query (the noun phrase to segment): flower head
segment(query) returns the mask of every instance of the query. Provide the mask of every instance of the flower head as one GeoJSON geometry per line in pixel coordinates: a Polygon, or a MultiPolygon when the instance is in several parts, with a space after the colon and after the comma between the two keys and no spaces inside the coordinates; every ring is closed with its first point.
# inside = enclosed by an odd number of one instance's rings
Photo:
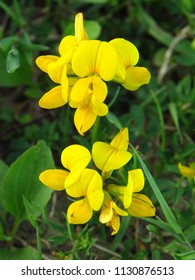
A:
{"type": "Polygon", "coordinates": [[[117,71],[114,79],[118,82],[125,88],[129,90],[134,91],[138,89],[141,86],[150,82],[151,77],[150,73],[145,67],[141,67],[135,66],[137,63],[139,59],[139,53],[136,47],[130,42],[122,38],[118,38],[111,40],[109,43],[115,48],[117,52],[119,57],[119,61],[117,71]]]}
{"type": "Polygon", "coordinates": [[[131,159],[132,155],[131,153],[127,151],[129,142],[128,129],[124,128],[114,137],[110,144],[109,144],[102,142],[96,142],[93,144],[92,153],[93,160],[96,166],[103,172],[109,172],[113,170],[121,168],[123,166],[131,159]]]}
{"type": "Polygon", "coordinates": [[[112,229],[112,235],[116,234],[120,227],[120,216],[125,216],[130,215],[138,217],[155,216],[155,207],[149,198],[146,195],[138,193],[144,188],[144,176],[141,169],[137,169],[128,171],[128,180],[127,185],[117,185],[113,183],[111,175],[113,170],[119,169],[125,165],[131,158],[132,154],[127,151],[128,147],[128,129],[124,128],[115,136],[109,144],[102,142],[95,142],[92,149],[92,156],[88,149],[80,145],[74,144],[69,146],[64,149],[61,155],[61,161],[65,170],[57,169],[43,171],[39,177],[40,181],[48,187],[58,191],[63,190],[71,197],[76,200],[68,206],[67,214],[68,222],[74,224],[83,224],[89,221],[92,217],[94,211],[100,211],[99,219],[101,223],[105,224],[112,229]],[[92,158],[94,162],[94,168],[88,168],[88,165],[92,158]],[[95,168],[101,169],[101,175],[95,168]]]}
{"type": "Polygon", "coordinates": [[[120,216],[128,216],[128,213],[120,208],[116,204],[112,199],[108,192],[105,191],[104,201],[100,215],[99,219],[101,223],[105,224],[110,227],[113,231],[112,231],[111,235],[115,235],[118,231],[120,228],[120,216]]]}
{"type": "Polygon", "coordinates": [[[47,55],[39,56],[36,60],[37,66],[43,71],[47,73],[53,82],[57,84],[54,88],[45,93],[39,101],[40,108],[51,109],[61,107],[68,103],[70,107],[76,109],[74,116],[74,123],[78,132],[82,135],[90,129],[95,123],[97,116],[105,116],[108,112],[108,106],[104,103],[108,93],[106,81],[114,81],[119,83],[125,88],[129,90],[136,90],[141,86],[150,82],[150,73],[146,68],[136,66],[139,59],[139,53],[136,47],[130,42],[121,38],[117,38],[108,42],[97,40],[89,40],[88,36],[84,27],[83,17],[83,13],[78,13],[75,17],[75,35],[69,35],[64,37],[61,41],[58,48],[59,55],[47,55]]]}

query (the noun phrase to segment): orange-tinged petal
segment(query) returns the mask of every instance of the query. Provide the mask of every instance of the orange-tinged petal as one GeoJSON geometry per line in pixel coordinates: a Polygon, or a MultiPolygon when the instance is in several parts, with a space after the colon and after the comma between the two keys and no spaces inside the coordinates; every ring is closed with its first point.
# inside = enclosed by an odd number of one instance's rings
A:
{"type": "Polygon", "coordinates": [[[65,187],[67,187],[76,182],[81,175],[82,172],[86,166],[87,166],[91,159],[91,155],[87,148],[84,147],[80,145],[74,144],[73,144],[64,149],[61,155],[61,161],[64,167],[71,171],[66,181],[65,187]]]}
{"type": "Polygon", "coordinates": [[[64,183],[69,173],[70,172],[64,171],[66,170],[54,169],[50,169],[43,171],[39,176],[39,180],[45,185],[50,188],[57,191],[60,191],[65,189],[64,187],[64,183]]]}
{"type": "Polygon", "coordinates": [[[119,60],[122,61],[126,69],[127,68],[130,66],[132,66],[136,65],[139,59],[139,53],[135,45],[128,41],[122,38],[118,38],[111,40],[109,43],[113,46],[114,46],[119,56],[119,60]]]}
{"type": "Polygon", "coordinates": [[[95,112],[93,110],[91,106],[80,106],[76,111],[74,115],[74,123],[76,128],[78,132],[82,135],[92,127],[96,120],[97,116],[95,112]]]}
{"type": "Polygon", "coordinates": [[[130,206],[127,210],[130,215],[137,217],[148,217],[155,216],[155,212],[156,210],[152,202],[146,195],[140,194],[133,194],[132,202],[130,206]]]}
{"type": "Polygon", "coordinates": [[[87,34],[84,27],[83,16],[83,14],[82,13],[78,13],[77,15],[76,13],[75,20],[75,37],[76,37],[78,42],[79,42],[83,40],[87,40],[88,38],[87,34]]]}
{"type": "Polygon", "coordinates": [[[51,63],[56,62],[59,58],[58,56],[50,55],[42,55],[44,56],[39,56],[36,60],[36,62],[35,60],[37,66],[43,71],[47,73],[48,73],[48,65],[51,63]]]}
{"type": "Polygon", "coordinates": [[[190,167],[182,165],[183,164],[179,163],[178,166],[180,173],[184,176],[188,178],[195,178],[195,169],[194,167],[190,167]]]}
{"type": "Polygon", "coordinates": [[[71,224],[84,224],[86,223],[92,218],[93,212],[92,208],[90,206],[87,198],[84,198],[84,199],[74,202],[70,205],[67,211],[68,222],[71,224]]]}
{"type": "Polygon", "coordinates": [[[55,87],[43,95],[41,99],[39,101],[39,105],[41,108],[48,109],[52,109],[57,108],[63,106],[67,103],[64,99],[62,95],[62,88],[61,86],[57,86],[55,87]]]}
{"type": "Polygon", "coordinates": [[[133,185],[132,193],[133,192],[139,192],[143,189],[144,185],[144,175],[142,169],[133,169],[135,170],[128,171],[128,185],[133,185]]]}
{"type": "Polygon", "coordinates": [[[123,83],[121,83],[122,86],[127,89],[133,91],[137,90],[139,87],[150,82],[151,76],[150,72],[144,67],[128,67],[126,71],[126,75],[125,79],[123,83]]]}

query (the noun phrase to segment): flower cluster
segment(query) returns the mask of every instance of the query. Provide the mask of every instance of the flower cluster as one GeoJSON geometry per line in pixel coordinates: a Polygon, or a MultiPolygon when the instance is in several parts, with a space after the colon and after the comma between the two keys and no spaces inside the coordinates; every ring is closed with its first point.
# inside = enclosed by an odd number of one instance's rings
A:
{"type": "Polygon", "coordinates": [[[122,38],[117,38],[108,42],[97,40],[89,40],[83,24],[83,17],[82,13],[78,13],[75,18],[75,36],[67,36],[62,39],[59,45],[59,56],[53,55],[49,55],[39,56],[36,60],[37,66],[43,71],[47,73],[53,82],[57,84],[54,88],[44,94],[39,102],[40,107],[47,109],[58,108],[68,103],[70,107],[76,109],[74,116],[74,123],[78,132],[82,135],[92,127],[96,120],[97,116],[105,116],[108,112],[108,107],[104,102],[107,96],[108,92],[106,81],[114,81],[120,84],[125,88],[132,91],[136,90],[141,86],[149,83],[151,77],[149,71],[144,67],[134,66],[138,63],[139,57],[139,53],[134,44],[122,38]]]}
{"type": "Polygon", "coordinates": [[[41,173],[39,177],[40,181],[48,187],[55,190],[60,191],[65,190],[68,196],[76,200],[68,206],[67,214],[68,222],[74,224],[83,224],[88,222],[92,217],[94,211],[99,211],[99,221],[112,229],[112,235],[116,234],[120,227],[120,216],[125,216],[130,215],[138,217],[155,216],[155,207],[149,198],[146,195],[138,193],[144,188],[144,176],[141,169],[136,169],[128,171],[127,185],[117,185],[112,174],[114,170],[120,169],[130,161],[132,155],[128,150],[129,137],[127,128],[124,128],[114,137],[110,144],[98,141],[94,143],[91,152],[86,148],[80,145],[74,144],[69,146],[64,149],[61,155],[61,161],[63,166],[66,170],[58,169],[46,170],[41,173]],[[91,160],[93,160],[92,168],[87,168],[91,160]]]}

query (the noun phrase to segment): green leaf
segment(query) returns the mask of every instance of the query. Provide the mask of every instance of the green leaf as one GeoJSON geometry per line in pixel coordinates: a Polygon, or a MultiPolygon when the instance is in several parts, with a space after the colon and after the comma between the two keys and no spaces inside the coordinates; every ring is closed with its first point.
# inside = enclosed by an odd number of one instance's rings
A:
{"type": "Polygon", "coordinates": [[[186,237],[187,238],[189,242],[191,242],[195,240],[195,224],[194,224],[190,227],[184,232],[186,237]]]}
{"type": "Polygon", "coordinates": [[[90,39],[97,39],[99,37],[101,30],[101,26],[97,21],[89,20],[85,20],[84,24],[85,26],[86,31],[90,39]]]}
{"type": "Polygon", "coordinates": [[[29,202],[25,197],[26,196],[23,196],[23,200],[24,204],[28,219],[33,227],[36,228],[38,227],[38,225],[36,221],[37,214],[37,210],[36,207],[34,208],[32,203],[29,202]]]}
{"type": "Polygon", "coordinates": [[[110,112],[106,115],[106,117],[110,123],[115,125],[119,130],[122,129],[123,126],[122,125],[117,117],[117,116],[110,112]]]}
{"type": "Polygon", "coordinates": [[[20,56],[19,52],[16,48],[12,48],[8,53],[6,59],[6,68],[8,73],[14,73],[20,66],[20,56]]]}
{"type": "Polygon", "coordinates": [[[3,51],[8,52],[12,46],[17,40],[17,37],[15,36],[10,36],[8,37],[7,37],[3,39],[0,40],[0,49],[3,51]]]}
{"type": "Polygon", "coordinates": [[[195,251],[191,251],[186,253],[181,253],[175,254],[175,258],[179,260],[195,260],[195,251]]]}
{"type": "Polygon", "coordinates": [[[44,141],[40,140],[38,144],[34,146],[29,149],[23,154],[12,164],[7,173],[4,179],[2,187],[2,198],[6,210],[16,217],[17,221],[21,222],[23,220],[27,218],[27,213],[24,202],[23,197],[33,205],[34,211],[34,216],[39,216],[48,202],[51,196],[52,190],[46,187],[40,182],[38,178],[40,173],[45,170],[49,168],[54,168],[54,164],[50,149],[49,148],[44,141]]]}
{"type": "Polygon", "coordinates": [[[12,73],[8,73],[6,69],[6,63],[7,53],[2,51],[0,48],[0,66],[1,64],[0,71],[0,86],[10,87],[14,87],[20,85],[28,85],[32,84],[31,74],[32,72],[32,67],[30,67],[23,53],[20,53],[20,61],[21,67],[18,68],[17,71],[16,71],[12,73]]]}
{"type": "Polygon", "coordinates": [[[30,246],[23,248],[0,248],[0,260],[38,260],[39,258],[38,252],[32,247],[30,246]]]}
{"type": "MultiPolygon", "coordinates": [[[[8,167],[0,158],[0,188],[2,183],[2,182],[5,175],[8,169],[8,167]]],[[[1,188],[0,190],[1,192],[1,188]]]]}
{"type": "Polygon", "coordinates": [[[180,137],[180,141],[182,142],[183,140],[180,128],[178,115],[176,106],[177,105],[173,102],[169,104],[169,109],[174,123],[180,137]]]}

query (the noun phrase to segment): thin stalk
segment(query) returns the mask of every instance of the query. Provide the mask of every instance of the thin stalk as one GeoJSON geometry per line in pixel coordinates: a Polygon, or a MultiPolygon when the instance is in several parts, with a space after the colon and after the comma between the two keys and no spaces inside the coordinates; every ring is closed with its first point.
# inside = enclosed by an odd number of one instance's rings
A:
{"type": "Polygon", "coordinates": [[[120,84],[117,88],[116,92],[115,92],[114,96],[108,105],[109,110],[111,107],[112,107],[116,100],[119,94],[121,88],[120,84]]]}
{"type": "Polygon", "coordinates": [[[161,137],[161,150],[164,151],[165,151],[166,146],[166,142],[165,129],[163,115],[161,107],[157,97],[155,93],[151,90],[151,93],[153,98],[156,105],[157,110],[159,118],[160,123],[161,137]]]}

